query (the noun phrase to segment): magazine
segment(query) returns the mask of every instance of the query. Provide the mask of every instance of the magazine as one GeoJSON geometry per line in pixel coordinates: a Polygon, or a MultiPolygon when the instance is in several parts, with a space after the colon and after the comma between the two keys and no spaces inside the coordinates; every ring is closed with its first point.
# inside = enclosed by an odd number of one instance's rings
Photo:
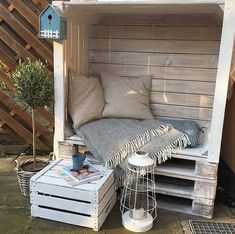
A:
{"type": "Polygon", "coordinates": [[[61,167],[57,168],[56,173],[64,179],[69,185],[74,186],[90,182],[96,180],[97,180],[104,176],[104,172],[98,169],[93,165],[86,160],[85,160],[83,164],[83,168],[78,172],[77,171],[73,171],[73,167],[72,165],[68,166],[59,166],[61,167]]]}

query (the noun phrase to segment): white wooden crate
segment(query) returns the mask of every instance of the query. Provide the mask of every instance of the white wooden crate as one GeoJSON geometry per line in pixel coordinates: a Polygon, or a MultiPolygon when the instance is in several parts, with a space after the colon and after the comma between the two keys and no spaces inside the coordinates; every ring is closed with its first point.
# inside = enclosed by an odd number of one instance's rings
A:
{"type": "Polygon", "coordinates": [[[114,174],[112,170],[109,170],[102,166],[96,166],[106,174],[101,179],[84,184],[72,187],[65,182],[61,177],[56,174],[56,168],[59,166],[71,164],[72,162],[61,159],[52,163],[30,179],[30,188],[31,216],[38,217],[81,226],[92,228],[97,231],[99,230],[116,201],[116,195],[114,178],[114,174]]]}

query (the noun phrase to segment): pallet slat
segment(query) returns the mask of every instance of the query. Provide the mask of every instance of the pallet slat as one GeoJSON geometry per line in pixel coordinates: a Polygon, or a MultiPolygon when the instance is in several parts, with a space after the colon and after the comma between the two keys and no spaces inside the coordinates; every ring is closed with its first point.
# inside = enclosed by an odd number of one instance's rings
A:
{"type": "Polygon", "coordinates": [[[185,182],[180,182],[184,184],[181,184],[174,181],[174,178],[172,178],[166,177],[168,178],[168,182],[156,182],[156,193],[165,195],[184,198],[192,200],[193,203],[195,203],[208,206],[213,206],[216,190],[216,183],[215,181],[209,182],[202,182],[197,181],[190,185],[185,185],[185,182]],[[209,185],[205,186],[206,183],[209,185]],[[204,189],[203,188],[205,185],[204,189]]]}
{"type": "Polygon", "coordinates": [[[211,97],[214,93],[215,88],[215,84],[214,83],[204,82],[185,81],[177,80],[167,80],[153,79],[152,82],[152,91],[165,92],[181,93],[188,94],[192,94],[211,95],[211,97]]]}
{"type": "Polygon", "coordinates": [[[194,195],[194,190],[193,186],[188,186],[186,187],[179,185],[172,184],[170,183],[156,182],[156,191],[157,193],[169,195],[182,197],[185,198],[192,199],[194,195]]]}
{"type": "Polygon", "coordinates": [[[124,39],[122,38],[129,39],[166,39],[172,40],[172,38],[176,40],[213,40],[220,40],[221,36],[221,28],[219,27],[179,27],[171,27],[153,26],[155,25],[149,26],[132,26],[128,25],[122,26],[118,26],[114,25],[110,26],[96,25],[92,25],[90,31],[90,37],[95,38],[115,38],[115,39],[119,38],[124,39]]]}
{"type": "Polygon", "coordinates": [[[183,106],[166,105],[158,104],[152,104],[151,103],[150,108],[154,116],[164,116],[164,117],[168,116],[172,118],[181,118],[190,119],[211,120],[212,113],[212,109],[206,108],[202,108],[183,106]]]}
{"type": "Polygon", "coordinates": [[[212,68],[216,69],[218,62],[218,55],[186,54],[163,53],[131,52],[124,52],[90,51],[90,62],[93,63],[116,64],[132,65],[153,66],[157,66],[162,67],[166,66],[171,67],[179,67],[212,68]]]}
{"type": "Polygon", "coordinates": [[[197,205],[197,204],[193,206],[192,202],[186,199],[171,197],[157,196],[158,202],[158,208],[170,211],[173,211],[183,213],[190,215],[199,216],[207,218],[212,218],[213,210],[214,209],[213,206],[197,205]]]}
{"type": "Polygon", "coordinates": [[[115,17],[114,18],[112,14],[106,14],[100,19],[100,24],[105,25],[148,25],[169,26],[208,26],[217,26],[221,27],[221,20],[215,14],[211,15],[205,14],[185,14],[182,18],[182,14],[170,14],[166,16],[167,15],[161,14],[152,14],[140,15],[122,14],[118,16],[120,17],[115,17]]]}
{"type": "Polygon", "coordinates": [[[90,73],[93,74],[98,74],[103,71],[108,71],[122,76],[139,77],[150,75],[153,77],[151,78],[170,80],[170,79],[177,80],[212,82],[215,82],[216,74],[216,69],[205,69],[197,68],[171,67],[165,66],[167,67],[144,66],[128,65],[122,64],[124,65],[116,64],[110,64],[94,63],[90,63],[89,65],[90,73]]]}
{"type": "Polygon", "coordinates": [[[185,160],[181,159],[176,162],[174,161],[170,161],[166,163],[158,165],[156,168],[155,173],[161,175],[189,180],[202,181],[210,181],[211,183],[211,180],[216,181],[217,177],[217,169],[218,169],[216,164],[208,163],[206,159],[204,161],[203,159],[197,160],[197,157],[194,158],[195,161],[193,165],[191,160],[185,160]],[[202,174],[201,171],[195,169],[199,166],[197,165],[203,166],[199,164],[203,164],[204,169],[202,174]],[[206,175],[206,168],[208,168],[207,173],[206,175]]]}
{"type": "Polygon", "coordinates": [[[164,40],[143,40],[121,39],[102,39],[92,38],[90,41],[90,50],[106,51],[110,51],[139,52],[151,52],[174,53],[179,53],[202,54],[219,54],[219,47],[220,43],[216,41],[190,41],[184,40],[186,41],[168,40],[170,41],[164,40]]]}
{"type": "Polygon", "coordinates": [[[178,93],[158,92],[157,92],[151,92],[150,101],[150,103],[161,104],[165,104],[181,106],[197,107],[208,108],[212,108],[213,106],[213,96],[205,95],[184,94],[178,93]]]}

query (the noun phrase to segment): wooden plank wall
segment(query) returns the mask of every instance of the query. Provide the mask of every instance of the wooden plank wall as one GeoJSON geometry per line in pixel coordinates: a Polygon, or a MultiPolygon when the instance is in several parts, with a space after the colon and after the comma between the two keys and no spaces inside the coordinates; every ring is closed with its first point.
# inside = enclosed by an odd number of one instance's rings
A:
{"type": "MultiPolygon", "coordinates": [[[[13,83],[9,76],[9,72],[15,69],[16,66],[20,59],[25,60],[26,58],[37,59],[47,62],[49,70],[53,71],[53,49],[52,42],[48,40],[41,40],[38,36],[38,17],[40,13],[50,1],[44,0],[24,0],[20,1],[16,0],[4,0],[0,2],[0,59],[6,66],[0,70],[0,80],[4,83],[6,87],[4,90],[0,90],[0,127],[4,129],[16,138],[20,138],[21,142],[32,143],[32,136],[31,117],[30,113],[23,112],[15,102],[12,97],[15,88],[13,83]]],[[[36,133],[37,137],[36,143],[38,149],[47,150],[51,149],[53,144],[53,125],[54,123],[53,114],[42,108],[37,109],[36,133]]]]}
{"type": "Polygon", "coordinates": [[[129,77],[140,77],[148,74],[152,76],[151,108],[154,115],[158,117],[162,117],[184,119],[192,119],[197,121],[202,125],[210,122],[212,113],[214,92],[221,33],[221,22],[215,15],[181,15],[133,16],[121,15],[117,16],[107,15],[100,19],[101,24],[95,24],[90,26],[90,44],[89,73],[92,75],[97,75],[102,71],[110,71],[119,75],[129,77]]]}

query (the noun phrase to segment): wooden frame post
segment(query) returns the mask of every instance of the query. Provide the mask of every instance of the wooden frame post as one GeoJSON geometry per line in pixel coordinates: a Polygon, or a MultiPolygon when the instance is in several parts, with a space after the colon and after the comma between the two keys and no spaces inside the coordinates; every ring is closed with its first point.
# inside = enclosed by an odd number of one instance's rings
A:
{"type": "Polygon", "coordinates": [[[55,120],[54,123],[55,127],[54,138],[54,152],[57,157],[58,155],[59,145],[59,142],[63,142],[64,140],[65,118],[65,87],[64,82],[65,84],[64,77],[65,73],[64,68],[64,42],[59,42],[55,41],[53,42],[54,52],[54,96],[55,100],[54,109],[54,116],[55,120]]]}
{"type": "Polygon", "coordinates": [[[217,163],[219,162],[221,143],[223,127],[225,109],[227,94],[229,77],[232,57],[233,45],[235,29],[235,0],[225,0],[224,15],[222,34],[220,50],[218,66],[216,84],[215,91],[214,106],[212,115],[211,132],[208,156],[208,161],[213,163],[217,163]]]}
{"type": "MultiPolygon", "coordinates": [[[[57,158],[59,155],[59,142],[63,142],[64,140],[65,122],[65,94],[66,96],[65,89],[65,66],[64,45],[64,41],[55,41],[53,42],[53,46],[54,52],[53,50],[54,60],[54,101],[55,99],[54,108],[54,144],[53,151],[57,158]]],[[[52,1],[52,5],[59,7],[63,12],[64,10],[64,6],[63,1],[52,1]]]]}

